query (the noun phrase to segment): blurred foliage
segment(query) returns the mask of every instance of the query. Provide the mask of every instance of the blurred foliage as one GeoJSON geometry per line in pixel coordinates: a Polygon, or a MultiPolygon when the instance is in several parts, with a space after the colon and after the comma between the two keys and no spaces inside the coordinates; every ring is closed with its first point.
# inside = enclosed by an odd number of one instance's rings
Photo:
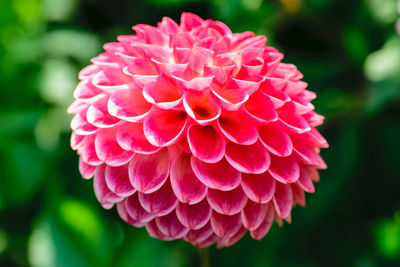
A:
{"type": "Polygon", "coordinates": [[[394,25],[399,16],[396,10],[396,0],[147,0],[140,1],[48,0],[0,0],[0,10],[0,266],[199,266],[200,260],[198,250],[183,241],[165,242],[150,238],[144,229],[137,229],[124,224],[114,211],[103,210],[95,199],[91,182],[81,180],[77,166],[78,158],[69,147],[69,122],[71,118],[64,112],[71,101],[79,69],[90,63],[89,59],[101,52],[101,43],[115,40],[117,34],[131,34],[131,26],[138,23],[156,24],[164,15],[179,21],[180,12],[191,11],[203,17],[222,20],[235,32],[250,30],[267,35],[269,43],[285,53],[285,62],[295,63],[303,73],[310,89],[317,93],[318,97],[314,102],[318,112],[326,116],[326,123],[320,129],[329,141],[331,148],[321,152],[330,169],[323,172],[315,194],[307,196],[307,208],[294,210],[293,223],[281,229],[275,225],[267,237],[257,242],[247,236],[233,247],[221,250],[210,248],[211,266],[400,266],[400,37],[395,34],[394,25]]]}

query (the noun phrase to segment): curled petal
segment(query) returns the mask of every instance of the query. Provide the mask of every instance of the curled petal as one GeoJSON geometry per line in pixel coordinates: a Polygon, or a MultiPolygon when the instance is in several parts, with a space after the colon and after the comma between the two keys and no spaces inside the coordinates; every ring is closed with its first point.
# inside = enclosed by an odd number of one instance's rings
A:
{"type": "Polygon", "coordinates": [[[276,185],[275,179],[267,172],[260,174],[242,174],[242,180],[241,185],[248,198],[253,201],[257,203],[266,203],[270,201],[274,195],[275,191],[276,185]]]}
{"type": "Polygon", "coordinates": [[[96,101],[88,108],[86,116],[87,116],[87,121],[97,127],[102,128],[107,128],[115,126],[120,120],[120,119],[109,114],[107,107],[107,104],[108,98],[101,98],[96,101]]]}
{"type": "Polygon", "coordinates": [[[150,111],[152,105],[146,101],[142,94],[141,90],[138,88],[131,88],[127,90],[119,90],[112,94],[108,102],[108,110],[110,114],[121,119],[134,122],[142,120],[150,111]]]}
{"type": "Polygon", "coordinates": [[[163,74],[161,74],[157,79],[157,81],[148,84],[144,86],[143,91],[143,95],[147,101],[163,109],[168,109],[176,107],[180,105],[182,101],[182,93],[179,89],[173,82],[173,81],[163,74]]]}
{"type": "Polygon", "coordinates": [[[176,209],[176,213],[179,220],[184,226],[190,229],[199,229],[205,226],[208,222],[211,216],[212,210],[206,200],[205,200],[193,205],[182,203],[178,203],[176,209]]]}
{"type": "Polygon", "coordinates": [[[134,153],[131,151],[126,151],[120,147],[116,140],[116,132],[115,134],[116,129],[104,129],[99,132],[96,136],[94,144],[95,144],[96,153],[100,160],[111,166],[120,166],[126,164],[132,157],[134,153]]]}
{"type": "Polygon", "coordinates": [[[292,206],[293,200],[293,196],[291,187],[289,184],[285,184],[277,183],[276,186],[275,193],[273,198],[273,202],[275,210],[278,216],[282,218],[284,218],[289,217],[292,206]]]}
{"type": "Polygon", "coordinates": [[[79,170],[83,178],[88,179],[89,179],[94,175],[96,168],[96,166],[93,166],[86,163],[80,157],[79,162],[79,170]]]}
{"type": "Polygon", "coordinates": [[[260,226],[256,229],[251,231],[250,233],[253,238],[259,240],[263,238],[269,231],[271,227],[274,220],[274,210],[272,206],[271,205],[269,206],[264,219],[260,226]]]}
{"type": "Polygon", "coordinates": [[[195,230],[191,230],[185,235],[184,239],[189,242],[198,243],[202,242],[207,239],[211,236],[213,235],[213,230],[210,223],[207,223],[206,225],[199,229],[195,230]]]}
{"type": "Polygon", "coordinates": [[[234,235],[240,228],[242,224],[241,223],[241,218],[240,213],[238,213],[234,215],[224,215],[213,211],[210,221],[215,234],[220,237],[227,238],[234,236],[234,235]]]}
{"type": "Polygon", "coordinates": [[[172,190],[170,183],[167,180],[161,188],[156,191],[152,193],[146,194],[139,192],[139,200],[143,208],[148,212],[156,216],[163,216],[169,213],[174,210],[178,202],[178,201],[172,190]]]}
{"type": "Polygon", "coordinates": [[[136,153],[130,162],[129,167],[129,176],[131,184],[140,192],[145,193],[151,193],[157,190],[164,184],[168,177],[169,174],[170,164],[169,156],[167,148],[153,154],[148,155],[140,154],[136,153]]]}
{"type": "Polygon", "coordinates": [[[130,123],[128,122],[118,126],[116,137],[118,143],[123,149],[132,151],[143,154],[151,154],[156,152],[160,150],[160,147],[156,147],[149,143],[149,142],[145,136],[143,129],[143,123],[130,123]]]}
{"type": "Polygon", "coordinates": [[[297,160],[293,157],[289,156],[290,157],[279,157],[273,156],[271,159],[271,164],[268,170],[271,175],[278,181],[282,183],[291,183],[295,182],[299,179],[300,171],[299,165],[297,160]]]}
{"type": "Polygon", "coordinates": [[[247,173],[262,173],[266,171],[270,165],[270,156],[268,152],[263,145],[259,142],[251,145],[240,145],[232,143],[228,143],[226,147],[226,152],[225,156],[228,162],[236,169],[242,172],[247,173]]]}
{"type": "Polygon", "coordinates": [[[126,197],[131,195],[137,190],[135,190],[130,182],[128,172],[128,167],[129,166],[125,165],[124,166],[114,167],[110,166],[106,166],[105,169],[105,180],[108,187],[112,192],[119,196],[126,197]]]}
{"type": "Polygon", "coordinates": [[[172,240],[174,239],[170,237],[169,237],[162,232],[160,230],[157,224],[156,223],[155,219],[154,219],[147,223],[146,223],[145,227],[150,236],[154,237],[155,238],[167,241],[172,240]]]}
{"type": "Polygon", "coordinates": [[[201,201],[206,195],[207,191],[207,187],[202,183],[198,179],[192,169],[190,161],[190,154],[182,153],[174,160],[171,167],[170,178],[172,188],[176,196],[181,202],[191,204],[195,204],[201,201]]]}
{"type": "Polygon", "coordinates": [[[159,230],[168,237],[175,239],[181,238],[186,235],[189,230],[189,229],[184,226],[178,219],[175,213],[173,212],[172,212],[167,215],[161,217],[157,217],[155,218],[156,226],[157,224],[159,230]]]}
{"type": "Polygon", "coordinates": [[[111,209],[114,204],[115,203],[120,201],[124,198],[113,193],[108,187],[105,180],[105,169],[104,165],[103,165],[96,167],[96,170],[93,183],[95,194],[98,200],[102,206],[106,209],[111,209]]]}
{"type": "Polygon", "coordinates": [[[129,197],[125,198],[124,203],[125,201],[125,207],[128,214],[132,219],[143,224],[148,222],[154,218],[154,216],[143,208],[139,200],[138,195],[137,193],[129,197]]]}
{"type": "Polygon", "coordinates": [[[247,118],[238,114],[229,113],[229,114],[222,114],[217,122],[219,128],[226,138],[235,143],[244,145],[248,145],[252,144],[256,142],[258,138],[258,134],[257,129],[253,124],[249,123],[247,118]]]}
{"type": "Polygon", "coordinates": [[[222,191],[214,189],[209,189],[207,195],[207,199],[210,205],[216,212],[227,215],[231,215],[239,213],[243,208],[246,204],[247,198],[243,191],[241,187],[238,187],[230,191],[222,191]]]}
{"type": "Polygon", "coordinates": [[[294,104],[289,102],[279,109],[278,110],[279,117],[279,121],[285,129],[286,129],[291,132],[296,133],[303,133],[308,131],[311,129],[310,126],[306,120],[302,116],[295,113],[295,108],[294,104]]]}
{"type": "Polygon", "coordinates": [[[244,110],[254,119],[258,122],[265,123],[278,120],[278,116],[275,110],[275,108],[272,102],[269,98],[269,97],[264,94],[261,92],[256,92],[256,93],[252,95],[248,101],[244,104],[244,110]]]}
{"type": "Polygon", "coordinates": [[[286,132],[281,130],[273,125],[264,125],[259,128],[260,141],[269,151],[277,156],[284,157],[288,156],[292,153],[293,145],[290,137],[286,132]]]}
{"type": "Polygon", "coordinates": [[[244,208],[241,213],[242,222],[245,228],[251,231],[253,231],[257,229],[262,223],[263,222],[268,210],[270,205],[268,204],[263,204],[254,202],[249,200],[244,208]]]}
{"type": "Polygon", "coordinates": [[[300,167],[300,176],[297,183],[301,188],[307,192],[312,193],[316,190],[315,189],[313,183],[312,177],[311,175],[313,174],[309,167],[302,165],[300,167]]]}
{"type": "Polygon", "coordinates": [[[187,135],[188,143],[192,153],[197,158],[205,162],[210,163],[215,163],[221,160],[225,153],[225,145],[226,143],[223,137],[211,126],[201,126],[193,124],[189,127],[187,135]]]}
{"type": "Polygon", "coordinates": [[[192,156],[191,159],[191,165],[193,170],[197,177],[202,183],[208,187],[213,189],[217,189],[225,191],[235,189],[240,183],[241,177],[241,173],[235,169],[224,159],[216,163],[206,163],[192,156]]]}
{"type": "Polygon", "coordinates": [[[144,132],[146,137],[151,144],[155,146],[167,146],[175,142],[184,135],[184,131],[186,127],[188,122],[186,112],[182,111],[178,111],[170,110],[166,111],[160,110],[155,110],[144,122],[144,132]]]}
{"type": "Polygon", "coordinates": [[[202,95],[198,95],[195,93],[187,92],[184,97],[183,104],[188,115],[195,120],[198,124],[203,125],[208,125],[212,122],[216,120],[221,114],[221,107],[212,101],[206,94],[202,95]]]}

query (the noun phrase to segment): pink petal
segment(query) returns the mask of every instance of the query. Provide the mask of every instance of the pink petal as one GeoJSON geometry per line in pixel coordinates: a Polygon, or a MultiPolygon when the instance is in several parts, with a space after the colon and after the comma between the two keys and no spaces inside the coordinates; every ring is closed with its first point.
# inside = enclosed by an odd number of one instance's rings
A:
{"type": "Polygon", "coordinates": [[[198,124],[203,125],[208,125],[212,122],[216,120],[221,114],[221,107],[214,102],[207,94],[201,95],[195,94],[197,93],[186,92],[183,100],[183,104],[188,115],[195,120],[198,124]]]}
{"type": "Polygon", "coordinates": [[[174,192],[176,196],[181,202],[190,204],[194,204],[200,202],[206,195],[207,191],[207,187],[200,182],[193,171],[191,165],[190,160],[191,154],[181,153],[176,160],[174,160],[171,167],[170,176],[171,185],[174,192]]]}
{"type": "Polygon", "coordinates": [[[189,127],[187,135],[189,146],[194,156],[199,159],[205,162],[210,163],[215,163],[221,160],[225,153],[225,145],[226,143],[222,135],[216,131],[212,126],[201,126],[193,124],[189,127]]]}
{"type": "Polygon", "coordinates": [[[116,137],[115,133],[116,129],[104,129],[96,135],[95,142],[95,146],[96,152],[100,160],[111,166],[120,166],[125,164],[131,159],[133,155],[133,151],[127,151],[121,148],[116,141],[116,137]]]}
{"type": "Polygon", "coordinates": [[[213,235],[213,230],[210,223],[207,223],[206,225],[199,229],[195,230],[191,230],[185,235],[184,239],[189,242],[199,243],[207,239],[212,235],[213,235]]]}
{"type": "Polygon", "coordinates": [[[151,145],[147,139],[144,134],[143,127],[143,123],[130,123],[128,122],[118,126],[116,136],[118,144],[124,149],[133,151],[138,153],[145,154],[151,154],[156,152],[160,150],[160,148],[155,146],[151,145]]]}
{"type": "Polygon", "coordinates": [[[272,156],[271,159],[271,164],[268,170],[272,177],[273,177],[278,181],[282,183],[292,183],[298,180],[299,179],[300,171],[299,165],[297,161],[294,157],[291,156],[287,157],[280,157],[272,156]]]}
{"type": "Polygon", "coordinates": [[[293,103],[289,102],[284,105],[284,106],[277,110],[279,115],[279,121],[284,128],[289,131],[295,133],[303,133],[308,131],[311,129],[307,121],[301,116],[295,113],[295,107],[293,103]]]}
{"type": "Polygon", "coordinates": [[[268,204],[264,204],[256,203],[252,201],[249,200],[244,208],[241,213],[241,217],[244,227],[251,231],[253,231],[257,229],[262,223],[263,222],[268,210],[270,205],[268,204]]]}
{"type": "Polygon", "coordinates": [[[85,111],[83,111],[78,114],[75,115],[71,121],[71,127],[74,132],[79,135],[89,135],[97,132],[98,130],[99,129],[87,121],[86,116],[87,109],[86,111],[85,111]]]}
{"type": "Polygon", "coordinates": [[[247,202],[247,198],[243,191],[241,187],[237,187],[230,191],[222,191],[214,189],[209,189],[207,194],[207,198],[208,202],[213,209],[214,210],[219,213],[227,215],[231,215],[239,213],[243,209],[247,202]]]}
{"type": "Polygon", "coordinates": [[[263,221],[260,226],[256,229],[250,232],[251,235],[254,239],[259,240],[263,238],[269,231],[273,223],[274,219],[274,210],[272,206],[269,206],[268,210],[263,221]]]}
{"type": "Polygon", "coordinates": [[[115,194],[107,187],[105,179],[105,169],[104,165],[101,165],[96,168],[93,184],[96,197],[102,206],[106,209],[111,209],[114,204],[115,203],[120,201],[124,198],[119,196],[115,194]]]}
{"type": "Polygon", "coordinates": [[[186,112],[182,111],[167,110],[155,110],[144,122],[144,132],[146,137],[151,144],[155,146],[167,146],[175,142],[184,135],[184,131],[187,125],[187,117],[186,112]]]}
{"type": "Polygon", "coordinates": [[[79,170],[83,178],[88,179],[89,179],[94,175],[96,168],[96,166],[93,166],[86,163],[80,157],[79,162],[79,170]]]}
{"type": "Polygon", "coordinates": [[[130,88],[130,77],[123,74],[120,70],[116,68],[113,68],[105,72],[103,69],[94,76],[92,81],[93,85],[105,91],[109,92],[113,92],[116,90],[124,90],[130,88]],[[110,71],[112,70],[118,70],[116,71],[110,71]]]}
{"type": "Polygon", "coordinates": [[[212,234],[212,235],[208,237],[208,238],[203,241],[199,242],[194,242],[194,245],[198,248],[205,248],[210,246],[216,242],[221,238],[214,234],[212,234]]]}
{"type": "Polygon", "coordinates": [[[277,183],[276,186],[275,193],[273,198],[273,202],[275,210],[279,217],[284,218],[286,218],[290,213],[292,206],[293,200],[293,196],[291,187],[289,184],[285,184],[277,183]]]}
{"type": "Polygon", "coordinates": [[[107,107],[107,104],[108,98],[103,97],[105,98],[101,98],[96,101],[88,108],[87,113],[87,121],[97,127],[104,128],[112,127],[113,126],[117,124],[120,120],[120,119],[109,114],[107,107]]]}
{"type": "Polygon", "coordinates": [[[174,210],[178,202],[176,197],[173,192],[169,181],[167,180],[161,188],[156,191],[152,193],[146,194],[139,192],[139,200],[143,208],[147,211],[155,216],[163,216],[169,213],[174,210]]]}
{"type": "Polygon", "coordinates": [[[285,93],[278,88],[285,86],[286,81],[279,78],[275,78],[271,77],[270,78],[266,78],[266,79],[262,84],[261,82],[260,88],[261,92],[268,96],[274,105],[275,108],[279,108],[283,106],[286,103],[290,101],[290,97],[285,93]]]}
{"type": "Polygon", "coordinates": [[[260,139],[263,145],[272,153],[278,156],[283,157],[289,156],[292,152],[293,146],[291,139],[287,133],[279,129],[273,125],[264,125],[259,128],[260,139]]]}
{"type": "Polygon", "coordinates": [[[192,156],[191,159],[191,165],[193,170],[197,177],[202,183],[208,187],[213,189],[217,189],[225,191],[235,189],[240,183],[241,177],[241,173],[233,168],[228,162],[224,159],[216,163],[206,163],[199,160],[192,156]]]}
{"type": "Polygon", "coordinates": [[[257,203],[266,203],[270,201],[274,195],[275,191],[276,185],[275,179],[267,172],[260,174],[242,174],[242,180],[241,185],[244,191],[249,198],[251,200],[257,203]]]}
{"type": "Polygon", "coordinates": [[[130,162],[129,167],[129,175],[130,181],[134,188],[141,192],[146,194],[151,193],[157,190],[164,184],[168,177],[169,173],[170,165],[169,155],[167,149],[163,149],[156,153],[147,155],[143,154],[135,154],[130,162]]]}
{"type": "Polygon", "coordinates": [[[110,114],[121,119],[134,122],[142,120],[149,112],[152,106],[143,96],[140,88],[131,88],[127,90],[119,90],[112,94],[109,100],[108,105],[108,110],[110,114]]]}
{"type": "Polygon", "coordinates": [[[214,76],[208,77],[196,77],[189,80],[187,80],[177,77],[179,76],[172,75],[172,76],[175,80],[175,81],[178,86],[187,90],[191,90],[195,91],[200,92],[206,89],[210,88],[214,78],[214,76]]]}
{"type": "Polygon", "coordinates": [[[99,66],[93,65],[94,64],[87,66],[80,71],[78,75],[80,80],[88,79],[96,75],[100,70],[99,66]]]}
{"type": "Polygon", "coordinates": [[[321,169],[326,169],[327,166],[320,156],[318,152],[317,153],[318,149],[309,145],[305,144],[293,139],[294,150],[297,157],[302,163],[309,165],[313,165],[321,169]]]}
{"type": "Polygon", "coordinates": [[[236,82],[231,82],[232,84],[221,87],[214,85],[211,91],[214,97],[224,109],[231,111],[234,111],[239,109],[243,103],[245,103],[249,98],[249,93],[239,87],[240,86],[234,83],[236,82]]]}
{"type": "Polygon", "coordinates": [[[99,158],[97,155],[95,147],[94,138],[94,136],[87,136],[84,141],[83,148],[82,146],[83,152],[82,150],[81,157],[82,161],[86,163],[87,164],[95,166],[99,165],[103,163],[99,158]]]}
{"type": "Polygon", "coordinates": [[[229,113],[221,115],[218,121],[218,126],[222,133],[231,141],[238,144],[248,145],[256,142],[258,138],[258,134],[257,129],[253,124],[249,123],[247,118],[236,113],[229,113]]]}
{"type": "Polygon", "coordinates": [[[182,101],[182,93],[178,87],[174,84],[173,80],[169,78],[162,73],[157,79],[157,81],[148,84],[144,86],[143,91],[143,95],[147,101],[163,109],[168,109],[176,107],[180,105],[182,101]]]}
{"type": "Polygon", "coordinates": [[[298,185],[304,190],[310,193],[314,193],[315,189],[313,183],[312,177],[311,176],[312,172],[309,170],[310,168],[306,166],[302,165],[300,167],[300,176],[297,182],[298,185]]]}
{"type": "Polygon", "coordinates": [[[228,143],[226,147],[226,152],[225,156],[227,160],[233,167],[239,171],[246,173],[262,173],[266,171],[270,165],[270,157],[268,152],[263,145],[259,142],[251,145],[239,145],[232,143],[228,143]]]}
{"type": "Polygon", "coordinates": [[[246,234],[247,230],[247,229],[242,226],[233,236],[225,240],[224,245],[224,247],[229,247],[236,243],[238,241],[246,234]]]}
{"type": "MultiPolygon", "coordinates": [[[[293,196],[293,204],[298,204],[303,207],[305,206],[305,191],[300,187],[298,183],[295,183],[291,184],[291,185],[293,196]]],[[[290,214],[289,217],[290,219],[290,214]]]]}
{"type": "Polygon", "coordinates": [[[264,94],[261,92],[256,92],[256,93],[252,95],[248,101],[244,104],[244,110],[254,119],[258,122],[265,123],[278,120],[278,116],[275,110],[274,106],[269,97],[264,94]]]}
{"type": "Polygon", "coordinates": [[[316,146],[322,148],[328,148],[329,146],[328,142],[326,140],[315,128],[311,128],[311,130],[305,133],[297,135],[293,135],[292,138],[296,139],[303,143],[305,143],[311,146],[316,146]]]}
{"type": "Polygon", "coordinates": [[[197,204],[192,205],[183,203],[178,203],[176,210],[176,214],[180,222],[186,227],[190,229],[199,229],[205,226],[208,222],[211,216],[212,210],[207,201],[203,200],[197,204]]]}
{"type": "Polygon", "coordinates": [[[203,24],[203,20],[198,16],[192,13],[187,12],[183,12],[181,16],[181,23],[180,27],[184,30],[189,31],[196,27],[200,26],[203,24]]]}
{"type": "Polygon", "coordinates": [[[158,239],[164,240],[166,241],[173,240],[173,238],[169,237],[160,231],[160,230],[156,223],[155,219],[153,219],[153,220],[147,223],[146,223],[145,227],[150,236],[155,238],[158,239]]]}
{"type": "Polygon", "coordinates": [[[74,98],[77,99],[87,102],[92,102],[93,100],[98,98],[103,92],[102,90],[94,86],[91,80],[84,80],[80,82],[79,82],[73,94],[74,98]]]}
{"type": "Polygon", "coordinates": [[[148,222],[154,218],[154,216],[143,208],[139,200],[137,192],[136,194],[134,194],[129,197],[125,198],[124,203],[125,201],[125,208],[129,216],[134,220],[143,224],[148,222]]]}
{"type": "Polygon", "coordinates": [[[123,166],[116,167],[106,166],[105,173],[105,180],[108,187],[111,191],[117,195],[122,197],[126,197],[131,195],[137,190],[135,190],[130,182],[128,172],[128,164],[123,166]]]}
{"type": "Polygon", "coordinates": [[[126,199],[122,201],[117,203],[116,207],[119,215],[124,221],[136,227],[142,227],[144,224],[133,219],[128,213],[126,207],[126,199]]]}
{"type": "Polygon", "coordinates": [[[189,229],[184,226],[178,219],[175,213],[171,212],[170,214],[160,217],[156,217],[155,220],[156,224],[161,232],[167,236],[173,239],[177,239],[181,238],[186,235],[189,230],[189,229]]]}
{"type": "Polygon", "coordinates": [[[220,237],[229,238],[233,236],[240,228],[242,224],[241,223],[241,217],[240,213],[238,213],[234,215],[225,215],[218,213],[214,211],[212,214],[211,219],[210,218],[211,225],[216,235],[220,237]]]}
{"type": "Polygon", "coordinates": [[[168,17],[163,17],[162,21],[160,22],[158,26],[159,26],[160,30],[164,31],[166,33],[177,33],[180,29],[179,30],[179,25],[174,21],[168,17]]]}

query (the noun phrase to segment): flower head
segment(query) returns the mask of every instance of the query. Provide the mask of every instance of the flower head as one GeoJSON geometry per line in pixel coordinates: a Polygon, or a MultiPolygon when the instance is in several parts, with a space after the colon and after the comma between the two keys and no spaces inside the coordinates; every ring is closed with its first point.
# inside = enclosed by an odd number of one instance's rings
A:
{"type": "Polygon", "coordinates": [[[317,96],[306,88],[308,84],[301,80],[302,75],[294,65],[281,63],[283,55],[274,48],[266,46],[266,36],[255,36],[252,32],[234,33],[220,21],[204,20],[193,14],[183,12],[180,25],[166,17],[155,27],[144,25],[133,26],[137,34],[118,37],[118,42],[104,44],[105,52],[92,59],[93,64],[83,69],[79,75],[80,81],[74,93],[75,100],[68,110],[73,114],[71,146],[80,154],[79,169],[84,178],[94,177],[94,192],[104,208],[111,208],[115,203],[121,219],[137,227],[145,226],[151,236],[166,240],[182,238],[202,248],[217,242],[219,246],[229,246],[237,242],[248,230],[253,238],[260,239],[267,234],[274,220],[281,224],[283,220],[290,221],[291,208],[296,205],[305,205],[305,192],[314,192],[313,182],[320,180],[317,169],[327,168],[318,152],[329,145],[314,127],[323,123],[323,117],[313,112],[314,106],[309,102],[317,96]]]}

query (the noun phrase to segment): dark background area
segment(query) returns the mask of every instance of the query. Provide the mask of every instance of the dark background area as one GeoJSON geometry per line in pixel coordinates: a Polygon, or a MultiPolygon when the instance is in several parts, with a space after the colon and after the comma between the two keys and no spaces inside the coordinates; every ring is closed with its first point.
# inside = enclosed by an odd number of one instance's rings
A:
{"type": "Polygon", "coordinates": [[[178,21],[182,11],[190,11],[204,18],[211,18],[223,21],[235,32],[250,30],[267,36],[269,45],[276,47],[285,54],[284,62],[296,64],[309,84],[309,89],[317,93],[318,97],[313,103],[320,114],[326,116],[325,124],[319,128],[330,144],[330,148],[322,151],[322,155],[328,165],[328,170],[321,172],[321,182],[316,185],[316,193],[307,196],[307,208],[296,208],[292,214],[293,222],[281,228],[274,224],[269,234],[261,241],[252,240],[248,235],[232,247],[219,250],[214,247],[209,248],[211,266],[400,266],[400,38],[393,28],[398,17],[396,0],[212,0],[206,1],[178,0],[112,1],[78,0],[0,0],[0,266],[199,266],[199,252],[192,245],[182,241],[165,242],[150,238],[144,229],[137,229],[122,222],[114,210],[103,210],[95,198],[91,181],[82,180],[78,171],[78,157],[69,145],[71,116],[66,114],[66,108],[72,101],[72,93],[77,83],[77,72],[89,63],[89,59],[101,52],[102,43],[116,40],[118,34],[132,34],[131,26],[140,23],[155,25],[164,15],[178,21]]]}

